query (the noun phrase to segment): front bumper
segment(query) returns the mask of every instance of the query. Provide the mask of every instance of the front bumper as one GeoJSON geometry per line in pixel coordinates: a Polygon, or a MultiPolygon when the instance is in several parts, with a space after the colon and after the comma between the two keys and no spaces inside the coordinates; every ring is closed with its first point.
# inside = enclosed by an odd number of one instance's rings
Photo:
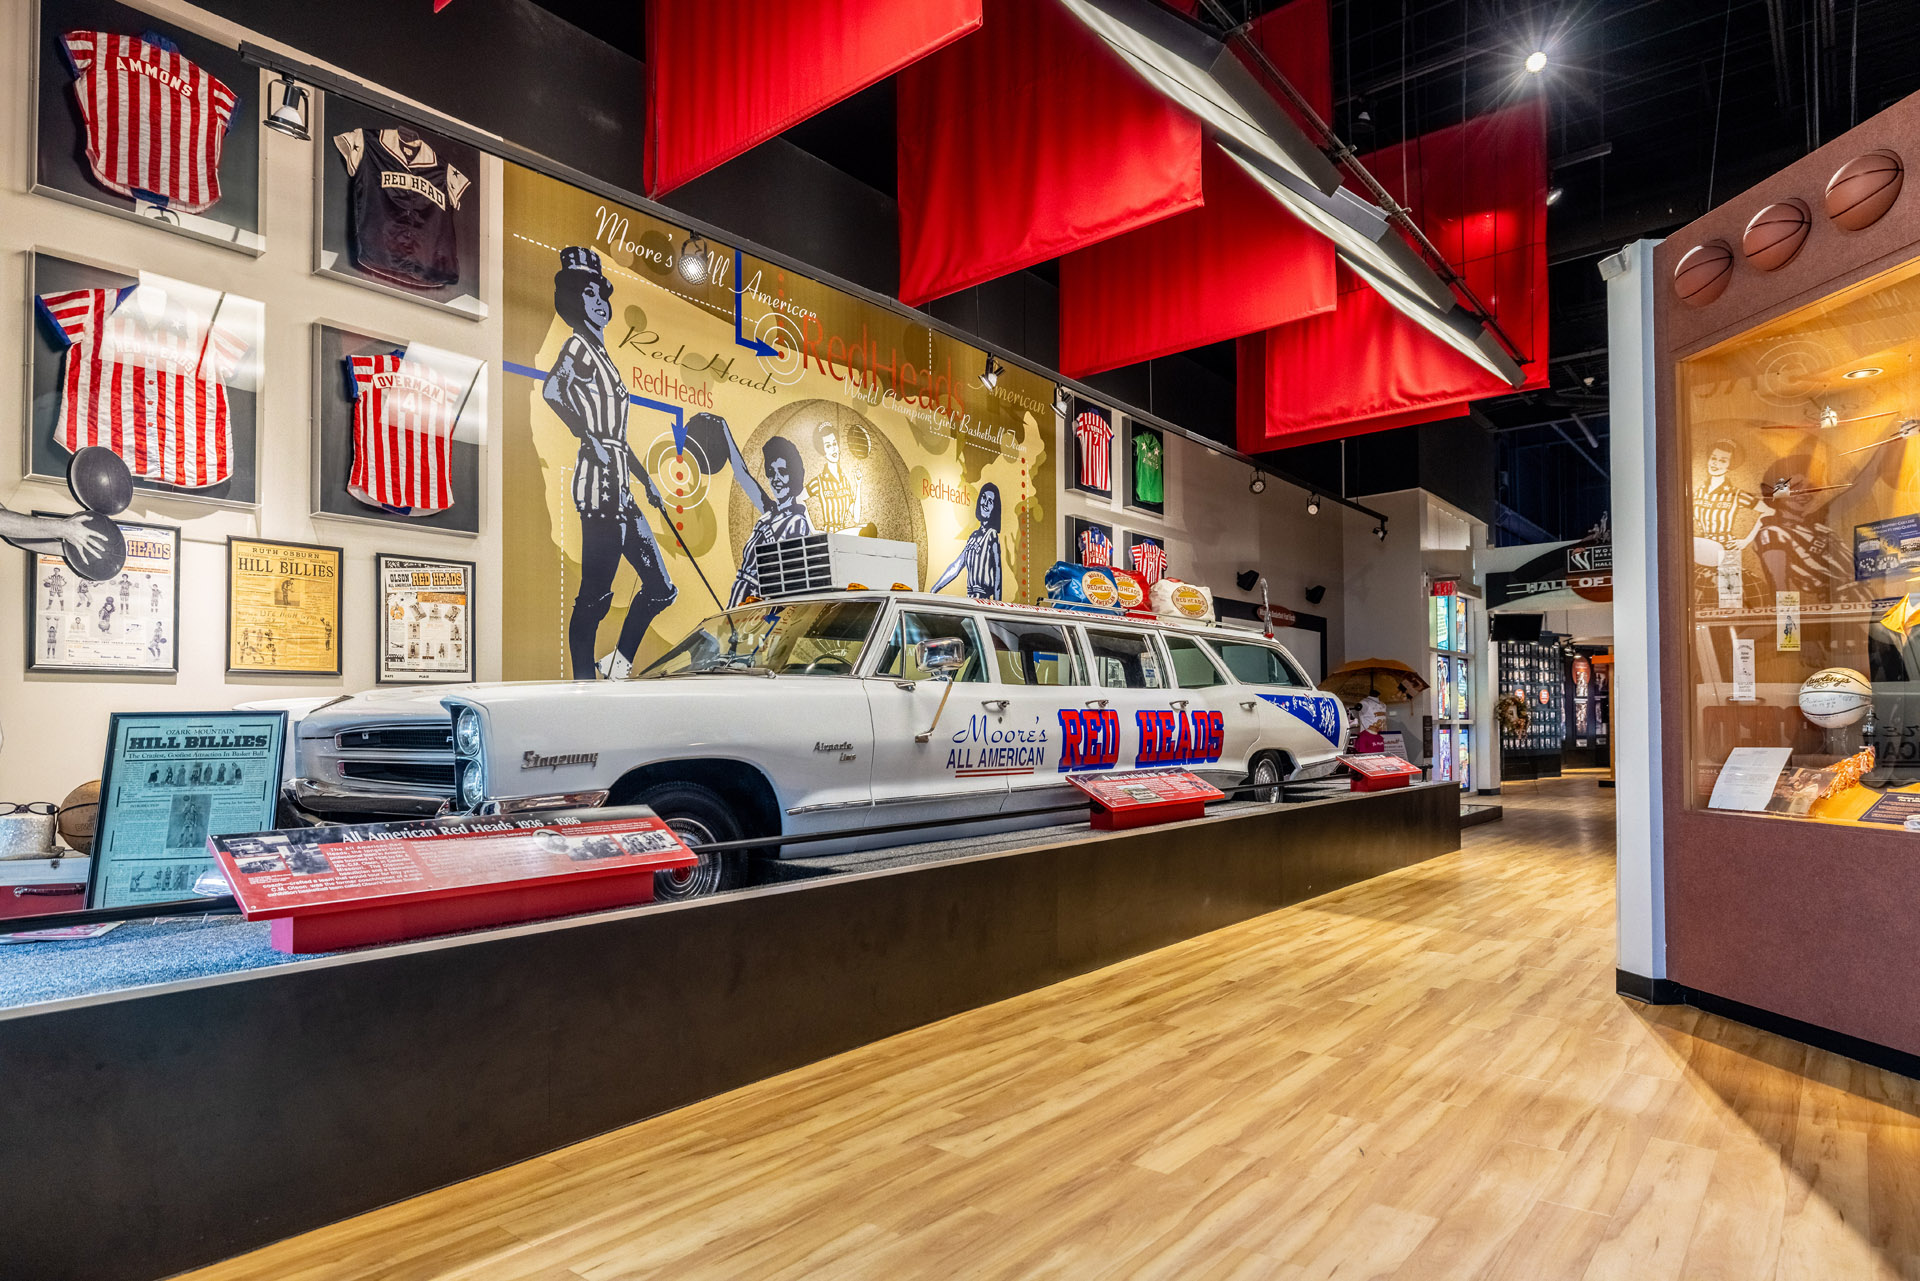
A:
{"type": "Polygon", "coordinates": [[[293,779],[282,790],[283,801],[296,817],[312,825],[386,821],[432,817],[452,812],[452,799],[442,796],[338,789],[320,786],[306,779],[293,779]]]}

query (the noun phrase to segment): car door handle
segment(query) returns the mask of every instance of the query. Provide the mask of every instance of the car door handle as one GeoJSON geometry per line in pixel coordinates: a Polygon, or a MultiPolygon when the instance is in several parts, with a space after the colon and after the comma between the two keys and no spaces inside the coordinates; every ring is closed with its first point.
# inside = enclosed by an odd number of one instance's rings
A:
{"type": "Polygon", "coordinates": [[[982,701],[982,706],[993,710],[997,712],[1004,712],[1010,704],[1010,700],[1006,699],[986,699],[982,701]]]}
{"type": "Polygon", "coordinates": [[[1245,710],[1251,711],[1256,709],[1257,705],[1257,700],[1245,700],[1240,702],[1240,706],[1245,710]]]}
{"type": "Polygon", "coordinates": [[[1172,700],[1169,705],[1178,710],[1183,711],[1187,710],[1190,705],[1190,700],[1183,700],[1172,700]]]}
{"type": "Polygon", "coordinates": [[[1085,706],[1089,708],[1099,708],[1103,709],[1109,706],[1109,700],[1105,699],[1092,699],[1086,701],[1085,706]]]}

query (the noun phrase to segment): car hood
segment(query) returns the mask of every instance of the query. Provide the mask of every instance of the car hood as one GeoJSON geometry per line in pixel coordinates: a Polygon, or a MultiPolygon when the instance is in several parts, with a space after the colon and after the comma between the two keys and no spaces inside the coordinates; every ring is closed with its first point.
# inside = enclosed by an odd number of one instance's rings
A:
{"type": "Polygon", "coordinates": [[[300,737],[327,737],[347,728],[382,721],[441,720],[448,715],[443,701],[452,700],[492,709],[500,709],[536,703],[544,716],[563,716],[566,705],[614,699],[648,699],[677,696],[750,681],[763,689],[768,678],[762,675],[717,674],[694,677],[616,681],[536,681],[439,684],[424,687],[375,689],[314,709],[299,722],[300,737]]]}

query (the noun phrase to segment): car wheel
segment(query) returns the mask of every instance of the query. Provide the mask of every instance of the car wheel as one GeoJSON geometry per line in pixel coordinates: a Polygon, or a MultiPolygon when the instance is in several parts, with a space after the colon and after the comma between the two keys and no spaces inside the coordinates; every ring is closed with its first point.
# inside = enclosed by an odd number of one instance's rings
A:
{"type": "Polygon", "coordinates": [[[1282,798],[1282,787],[1283,771],[1279,758],[1269,754],[1264,754],[1256,759],[1250,777],[1250,783],[1256,789],[1251,795],[1255,801],[1265,803],[1278,803],[1282,798]]]}
{"type": "MultiPolygon", "coordinates": [[[[629,803],[648,806],[689,846],[740,840],[745,834],[719,794],[708,788],[689,782],[663,782],[641,790],[629,803]]],[[[735,851],[707,853],[694,850],[700,861],[696,866],[656,872],[654,889],[655,901],[678,901],[704,897],[736,886],[742,855],[735,851]]]]}

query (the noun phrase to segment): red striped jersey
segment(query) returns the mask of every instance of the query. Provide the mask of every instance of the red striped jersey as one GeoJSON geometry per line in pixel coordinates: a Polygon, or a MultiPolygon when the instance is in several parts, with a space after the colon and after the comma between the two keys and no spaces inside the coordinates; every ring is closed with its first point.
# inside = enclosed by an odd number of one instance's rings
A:
{"type": "Polygon", "coordinates": [[[1140,575],[1150,587],[1166,575],[1167,557],[1163,546],[1151,541],[1143,541],[1133,545],[1130,551],[1134,571],[1140,575]]]}
{"type": "Polygon", "coordinates": [[[451,439],[460,408],[461,390],[418,359],[409,362],[401,350],[383,354],[350,356],[345,360],[354,398],[353,438],[354,460],[347,488],[360,501],[414,515],[430,515],[453,505],[451,489],[451,439]]]}
{"type": "Polygon", "coordinates": [[[60,443],[71,452],[92,444],[108,447],[122,458],[136,477],[188,488],[202,488],[226,482],[231,472],[230,419],[226,383],[237,371],[247,343],[214,320],[206,320],[173,302],[158,286],[131,286],[120,289],[74,290],[39,296],[38,307],[67,347],[57,430],[60,443]]]}
{"type": "Polygon", "coordinates": [[[1079,444],[1079,483],[1082,487],[1102,491],[1111,491],[1111,458],[1110,443],[1114,433],[1107,416],[1099,411],[1089,409],[1080,413],[1074,421],[1073,430],[1079,444]]]}
{"type": "Polygon", "coordinates": [[[75,78],[75,92],[85,129],[87,157],[96,180],[121,195],[153,199],[169,208],[200,213],[220,200],[218,173],[223,143],[239,99],[228,86],[178,53],[169,41],[88,30],[69,31],[61,40],[75,78]]]}
{"type": "Polygon", "coordinates": [[[1110,567],[1112,562],[1112,543],[1107,534],[1096,528],[1090,528],[1081,532],[1079,538],[1082,567],[1110,567]]]}

